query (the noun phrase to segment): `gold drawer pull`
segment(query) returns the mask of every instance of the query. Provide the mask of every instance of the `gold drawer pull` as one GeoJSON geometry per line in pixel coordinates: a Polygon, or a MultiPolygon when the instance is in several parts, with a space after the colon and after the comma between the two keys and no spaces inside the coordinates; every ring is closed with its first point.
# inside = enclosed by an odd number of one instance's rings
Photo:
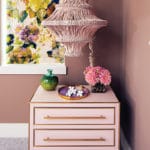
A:
{"type": "Polygon", "coordinates": [[[59,117],[61,116],[54,116],[56,117],[52,116],[46,115],[48,116],[42,117],[46,120],[59,119],[106,119],[106,117],[102,115],[95,117],[81,116],[82,117],[78,116],[65,116],[59,117]]]}
{"type": "Polygon", "coordinates": [[[105,142],[106,140],[107,139],[100,137],[102,138],[92,139],[56,139],[48,137],[46,138],[44,138],[43,141],[46,142],[60,141],[96,141],[105,142]]]}

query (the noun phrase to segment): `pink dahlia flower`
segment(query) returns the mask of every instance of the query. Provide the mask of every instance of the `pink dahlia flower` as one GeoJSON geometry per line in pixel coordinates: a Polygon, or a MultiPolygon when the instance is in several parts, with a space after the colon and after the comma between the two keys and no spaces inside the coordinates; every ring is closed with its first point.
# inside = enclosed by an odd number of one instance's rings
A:
{"type": "Polygon", "coordinates": [[[104,85],[109,85],[111,82],[111,76],[110,72],[106,69],[99,66],[93,67],[90,66],[86,67],[86,68],[84,72],[86,82],[93,86],[97,83],[100,83],[104,85]]]}
{"type": "Polygon", "coordinates": [[[106,69],[102,69],[99,75],[100,83],[105,85],[109,85],[111,82],[111,77],[110,72],[106,69]]]}
{"type": "Polygon", "coordinates": [[[95,85],[97,83],[97,79],[98,77],[95,71],[94,72],[94,68],[89,68],[91,69],[87,68],[89,69],[85,74],[85,78],[86,82],[87,82],[92,85],[95,85]]]}

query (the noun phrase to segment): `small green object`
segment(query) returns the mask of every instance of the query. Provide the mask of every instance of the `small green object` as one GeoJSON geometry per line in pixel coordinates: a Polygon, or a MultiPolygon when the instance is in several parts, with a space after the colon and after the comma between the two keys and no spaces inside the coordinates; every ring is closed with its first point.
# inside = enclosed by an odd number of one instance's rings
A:
{"type": "Polygon", "coordinates": [[[14,46],[10,46],[12,45],[6,47],[6,53],[8,53],[13,50],[14,46]]]}
{"type": "Polygon", "coordinates": [[[14,35],[12,34],[8,34],[6,38],[6,41],[7,45],[11,45],[14,41],[14,35]]]}
{"type": "Polygon", "coordinates": [[[22,22],[27,18],[28,14],[26,11],[27,10],[25,10],[21,12],[20,17],[20,22],[22,22]]]}
{"type": "Polygon", "coordinates": [[[46,90],[49,91],[55,90],[57,85],[58,85],[58,77],[53,74],[51,69],[46,70],[48,71],[48,73],[44,75],[43,76],[40,81],[41,86],[46,90]]]}

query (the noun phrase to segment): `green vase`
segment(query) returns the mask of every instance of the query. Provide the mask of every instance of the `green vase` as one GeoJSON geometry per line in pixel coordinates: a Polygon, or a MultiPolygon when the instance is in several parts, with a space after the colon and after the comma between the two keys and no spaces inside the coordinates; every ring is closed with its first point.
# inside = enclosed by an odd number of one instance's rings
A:
{"type": "Polygon", "coordinates": [[[46,90],[50,91],[55,90],[57,85],[58,85],[58,77],[53,74],[51,69],[46,70],[48,71],[47,74],[43,75],[43,76],[40,81],[41,86],[46,90]]]}

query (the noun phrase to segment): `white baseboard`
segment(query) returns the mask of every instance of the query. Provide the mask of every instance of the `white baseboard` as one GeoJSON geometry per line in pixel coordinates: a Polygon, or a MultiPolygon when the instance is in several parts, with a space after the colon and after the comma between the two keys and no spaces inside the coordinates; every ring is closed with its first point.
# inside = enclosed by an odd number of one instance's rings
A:
{"type": "Polygon", "coordinates": [[[28,136],[28,124],[26,123],[0,123],[0,138],[27,138],[28,136]]]}

